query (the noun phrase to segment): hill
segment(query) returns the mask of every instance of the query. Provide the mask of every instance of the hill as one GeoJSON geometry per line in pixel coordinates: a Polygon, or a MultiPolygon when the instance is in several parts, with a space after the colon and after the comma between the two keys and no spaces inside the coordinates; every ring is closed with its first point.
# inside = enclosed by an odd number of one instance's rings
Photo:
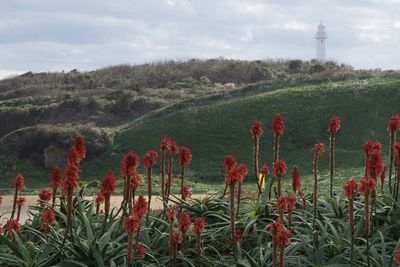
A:
{"type": "Polygon", "coordinates": [[[398,111],[397,103],[399,99],[398,90],[400,81],[398,72],[354,70],[347,66],[331,62],[321,65],[316,62],[288,61],[238,61],[219,59],[214,60],[179,62],[167,62],[137,66],[117,66],[91,72],[81,73],[75,70],[69,73],[27,73],[16,78],[0,81],[0,174],[6,178],[1,181],[2,186],[8,185],[16,172],[21,172],[32,178],[32,186],[41,186],[48,180],[48,167],[58,159],[63,159],[73,137],[82,132],[86,138],[89,146],[88,158],[83,165],[82,179],[100,179],[109,168],[117,170],[123,154],[131,149],[142,155],[148,148],[157,148],[162,136],[169,135],[176,138],[179,144],[191,148],[194,158],[189,170],[194,179],[211,182],[221,175],[221,162],[225,154],[233,154],[241,161],[250,163],[252,147],[248,129],[254,120],[262,120],[266,132],[262,138],[261,158],[266,162],[270,163],[272,137],[269,130],[274,114],[280,111],[286,120],[287,132],[282,141],[282,157],[292,164],[299,164],[305,173],[309,172],[311,155],[308,151],[316,140],[327,141],[325,128],[331,114],[337,114],[343,118],[343,132],[338,135],[338,166],[342,168],[361,166],[362,156],[359,150],[364,140],[369,138],[386,140],[385,124],[391,114],[398,111]]]}

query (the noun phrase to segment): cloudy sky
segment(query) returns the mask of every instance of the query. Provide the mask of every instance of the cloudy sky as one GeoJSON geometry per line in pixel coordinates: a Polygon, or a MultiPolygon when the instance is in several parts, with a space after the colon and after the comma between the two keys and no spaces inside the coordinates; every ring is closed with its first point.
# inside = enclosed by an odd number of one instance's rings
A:
{"type": "Polygon", "coordinates": [[[208,58],[219,57],[245,59],[289,58],[312,59],[315,55],[315,41],[313,37],[321,17],[328,28],[327,58],[350,64],[357,68],[400,69],[400,0],[249,0],[75,0],[0,0],[0,77],[16,72],[68,70],[76,68],[80,70],[90,70],[106,66],[125,63],[134,64],[167,59],[208,58]]]}

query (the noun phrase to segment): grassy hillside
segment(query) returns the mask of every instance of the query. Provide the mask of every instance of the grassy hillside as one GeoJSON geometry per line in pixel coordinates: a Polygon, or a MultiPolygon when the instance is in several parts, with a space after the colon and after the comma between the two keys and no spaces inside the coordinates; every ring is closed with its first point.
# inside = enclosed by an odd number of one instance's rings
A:
{"type": "MultiPolygon", "coordinates": [[[[342,117],[342,128],[337,137],[337,167],[343,169],[361,167],[363,162],[362,146],[365,140],[370,139],[382,140],[387,152],[387,141],[386,122],[393,112],[399,112],[400,89],[400,80],[378,79],[338,82],[287,88],[281,88],[245,98],[219,103],[198,108],[194,107],[177,111],[171,115],[156,117],[117,134],[114,139],[114,148],[97,159],[86,165],[84,169],[87,174],[103,173],[109,167],[118,168],[122,155],[131,149],[141,155],[149,148],[157,148],[163,134],[175,137],[179,145],[190,147],[193,154],[193,160],[190,166],[190,170],[196,179],[211,181],[221,180],[221,166],[224,155],[233,154],[239,161],[251,164],[252,145],[249,128],[254,120],[260,120],[264,124],[265,132],[261,139],[261,161],[271,164],[273,138],[269,130],[275,113],[279,112],[285,117],[286,132],[282,139],[281,148],[281,158],[286,160],[291,168],[295,164],[299,165],[302,173],[309,174],[312,169],[311,161],[312,157],[311,149],[316,140],[328,144],[326,126],[333,113],[342,117]]],[[[328,157],[326,154],[322,159],[322,168],[327,169],[328,157]]]]}

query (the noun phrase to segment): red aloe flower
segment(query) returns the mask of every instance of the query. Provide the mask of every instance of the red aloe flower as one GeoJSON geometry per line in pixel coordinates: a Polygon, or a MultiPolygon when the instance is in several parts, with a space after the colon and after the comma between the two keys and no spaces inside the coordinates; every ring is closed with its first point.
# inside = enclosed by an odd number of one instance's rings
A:
{"type": "Polygon", "coordinates": [[[179,150],[178,160],[182,167],[186,167],[190,162],[192,160],[192,156],[191,152],[188,148],[184,147],[181,147],[179,150]]]}
{"type": "Polygon", "coordinates": [[[175,220],[176,214],[177,212],[175,208],[170,208],[169,210],[168,208],[167,214],[168,220],[171,222],[169,223],[173,222],[174,218],[175,220]]]}
{"type": "Polygon", "coordinates": [[[243,231],[240,229],[236,229],[235,232],[235,243],[240,243],[240,242],[243,238],[243,231]]]}
{"type": "Polygon", "coordinates": [[[258,121],[254,122],[254,123],[250,129],[251,134],[255,137],[258,138],[260,138],[263,133],[262,125],[260,121],[258,121]]]}
{"type": "Polygon", "coordinates": [[[62,172],[58,165],[55,165],[52,169],[50,179],[50,183],[53,188],[58,188],[62,183],[62,172]]]}
{"type": "Polygon", "coordinates": [[[72,146],[69,151],[68,154],[67,160],[68,164],[79,165],[81,158],[79,153],[75,147],[76,146],[72,146]]]}
{"type": "Polygon", "coordinates": [[[133,173],[132,176],[131,187],[131,191],[133,202],[135,201],[135,195],[136,191],[139,187],[141,182],[141,176],[139,174],[135,173],[133,173]]]}
{"type": "Polygon", "coordinates": [[[21,226],[18,220],[14,219],[16,220],[12,220],[8,221],[7,226],[7,231],[9,232],[16,231],[14,232],[19,232],[21,228],[21,226]]]}
{"type": "Polygon", "coordinates": [[[163,151],[166,151],[170,149],[171,145],[172,145],[171,140],[169,137],[163,137],[162,141],[160,145],[160,149],[163,151]]]}
{"type": "Polygon", "coordinates": [[[97,215],[100,211],[100,206],[105,200],[104,195],[100,192],[98,192],[97,196],[95,198],[96,209],[96,213],[97,215]]]}
{"type": "Polygon", "coordinates": [[[373,178],[369,176],[366,176],[362,178],[359,185],[359,191],[363,193],[364,194],[368,194],[372,193],[376,186],[376,183],[373,178]]]}
{"type": "Polygon", "coordinates": [[[370,218],[369,206],[370,198],[370,194],[374,192],[375,191],[376,183],[374,179],[370,176],[366,176],[361,179],[359,186],[359,191],[364,194],[365,198],[365,203],[364,201],[365,209],[365,232],[367,243],[367,257],[368,265],[370,265],[369,240],[370,232],[370,228],[369,224],[370,218]]]}
{"type": "Polygon", "coordinates": [[[244,179],[248,172],[248,171],[247,167],[243,164],[239,164],[230,169],[225,179],[225,183],[228,185],[234,184],[237,182],[243,182],[244,179]]]}
{"type": "Polygon", "coordinates": [[[223,166],[224,164],[224,168],[227,172],[228,171],[234,166],[238,163],[237,162],[233,156],[232,155],[228,155],[226,156],[225,157],[224,162],[223,166]]]}
{"type": "Polygon", "coordinates": [[[133,207],[133,213],[137,215],[140,218],[144,217],[148,211],[148,205],[146,199],[142,196],[144,195],[140,195],[138,198],[138,199],[133,207]]]}
{"type": "Polygon", "coordinates": [[[43,190],[39,192],[39,196],[38,194],[40,200],[42,201],[46,201],[46,202],[51,200],[52,198],[52,193],[48,190],[43,190]]]}
{"type": "Polygon", "coordinates": [[[54,225],[56,220],[55,217],[54,210],[52,209],[46,209],[43,213],[41,224],[44,229],[48,229],[50,225],[54,225]]]}
{"type": "Polygon", "coordinates": [[[105,197],[109,196],[115,192],[117,184],[115,177],[112,171],[110,169],[103,179],[100,189],[101,195],[102,193],[105,197]]]}
{"type": "Polygon", "coordinates": [[[135,214],[133,215],[131,215],[126,218],[124,224],[124,228],[125,232],[130,233],[132,233],[138,230],[140,226],[140,218],[135,214]]]}
{"type": "Polygon", "coordinates": [[[274,164],[274,168],[273,173],[278,179],[278,195],[276,196],[280,197],[282,194],[282,178],[284,174],[285,174],[287,169],[286,162],[283,160],[277,160],[274,164]]]}
{"type": "Polygon", "coordinates": [[[143,244],[138,244],[136,247],[138,257],[141,259],[144,259],[145,255],[145,248],[143,244]]]}
{"type": "Polygon", "coordinates": [[[16,202],[17,206],[17,220],[21,219],[20,218],[21,210],[25,203],[26,202],[26,198],[24,197],[19,197],[16,202]]]}
{"type": "Polygon", "coordinates": [[[325,145],[322,143],[319,143],[315,144],[315,145],[313,149],[314,152],[318,157],[322,155],[325,151],[325,145]]]}
{"type": "Polygon", "coordinates": [[[170,146],[168,150],[169,155],[172,156],[176,154],[177,152],[178,154],[179,148],[180,147],[178,147],[176,142],[175,139],[170,138],[170,146]]]}
{"type": "Polygon", "coordinates": [[[183,211],[179,217],[178,220],[178,228],[182,233],[183,238],[185,238],[186,233],[189,229],[191,224],[191,220],[189,215],[184,211],[183,211]]]}
{"type": "Polygon", "coordinates": [[[183,187],[183,191],[181,192],[183,200],[184,199],[186,199],[190,198],[192,193],[192,189],[191,189],[190,185],[186,185],[183,187]]]}
{"type": "Polygon", "coordinates": [[[74,189],[75,189],[78,187],[78,183],[77,181],[79,172],[79,168],[76,165],[72,164],[69,163],[66,168],[64,172],[64,180],[63,178],[62,188],[65,195],[72,194],[74,189]]]}
{"type": "Polygon", "coordinates": [[[396,114],[392,115],[388,122],[388,125],[387,129],[392,135],[396,130],[400,129],[400,115],[396,114]]]}
{"type": "Polygon", "coordinates": [[[24,197],[19,197],[17,200],[17,205],[20,207],[24,206],[24,205],[26,202],[26,198],[24,197]]]}
{"type": "Polygon", "coordinates": [[[353,179],[349,179],[345,185],[343,187],[345,196],[349,199],[352,198],[353,200],[357,192],[357,184],[355,180],[353,179]]]}
{"type": "Polygon", "coordinates": [[[177,245],[181,243],[183,241],[183,237],[181,232],[179,231],[174,231],[176,230],[172,231],[172,235],[171,233],[169,238],[170,240],[170,241],[173,245],[177,245]]]}
{"type": "Polygon", "coordinates": [[[100,195],[104,195],[105,207],[105,216],[103,228],[104,228],[107,221],[108,216],[110,208],[110,201],[111,195],[115,192],[117,184],[115,177],[112,171],[110,169],[103,179],[102,183],[100,187],[100,195]]]}
{"type": "Polygon", "coordinates": [[[62,184],[62,172],[58,165],[55,165],[52,169],[50,179],[50,183],[53,189],[52,198],[52,205],[53,207],[55,202],[58,186],[59,188],[62,184]]]}
{"type": "Polygon", "coordinates": [[[198,218],[196,218],[193,224],[193,232],[197,235],[199,235],[204,231],[206,223],[205,222],[204,218],[200,217],[198,218]]]}
{"type": "Polygon", "coordinates": [[[186,198],[184,192],[184,178],[186,166],[188,165],[192,158],[192,155],[189,149],[185,147],[183,147],[179,149],[179,151],[178,160],[181,165],[181,191],[182,199],[185,200],[186,198]]]}
{"type": "Polygon", "coordinates": [[[164,198],[166,203],[168,203],[169,199],[170,191],[172,183],[172,171],[173,165],[172,167],[173,162],[173,158],[176,153],[177,153],[179,148],[178,147],[175,140],[171,138],[170,139],[170,146],[167,151],[168,153],[169,158],[168,161],[167,176],[167,180],[163,186],[165,186],[164,192],[165,194],[164,198]]]}
{"type": "Polygon", "coordinates": [[[383,158],[382,160],[381,149],[381,145],[380,143],[376,143],[376,145],[374,149],[370,152],[369,158],[367,162],[367,165],[368,175],[373,176],[371,177],[375,179],[380,176],[384,169],[383,158]]]}
{"type": "Polygon", "coordinates": [[[278,218],[277,220],[273,222],[267,227],[267,231],[271,233],[272,237],[273,248],[272,251],[272,266],[276,266],[276,262],[277,246],[276,237],[278,232],[282,231],[284,227],[283,226],[280,219],[278,218]]]}
{"type": "Polygon", "coordinates": [[[297,166],[294,166],[292,177],[292,185],[293,191],[295,194],[300,192],[301,190],[301,179],[299,171],[297,166]]]}
{"type": "Polygon", "coordinates": [[[182,243],[183,239],[182,233],[179,231],[171,229],[169,235],[169,248],[170,258],[172,262],[172,266],[176,266],[176,262],[178,245],[182,243]]]}
{"type": "Polygon", "coordinates": [[[269,170],[269,166],[267,165],[263,165],[263,166],[260,172],[262,175],[267,176],[268,175],[270,171],[269,170]]]}
{"type": "Polygon", "coordinates": [[[285,197],[286,199],[286,204],[288,212],[288,221],[289,227],[291,227],[292,221],[292,210],[296,208],[296,197],[292,195],[289,195],[285,197]]]}
{"type": "Polygon", "coordinates": [[[283,135],[285,130],[283,117],[279,114],[281,113],[277,113],[274,120],[272,127],[272,131],[274,134],[275,135],[279,136],[283,135]]]}
{"type": "Polygon", "coordinates": [[[24,177],[20,174],[18,174],[15,179],[13,185],[15,189],[19,191],[25,188],[25,181],[24,177]]]}
{"type": "Polygon", "coordinates": [[[199,255],[200,255],[201,249],[201,233],[204,231],[206,223],[205,222],[204,218],[200,217],[201,218],[196,218],[193,224],[193,231],[196,235],[197,236],[196,243],[196,247],[198,254],[199,255]]]}
{"type": "Polygon", "coordinates": [[[86,156],[86,148],[84,138],[81,136],[79,136],[75,138],[74,143],[74,147],[78,153],[80,160],[83,160],[86,156]]]}
{"type": "Polygon", "coordinates": [[[400,248],[397,248],[396,253],[394,257],[394,261],[399,265],[400,265],[400,248]]]}
{"type": "Polygon", "coordinates": [[[335,115],[335,116],[332,117],[327,128],[328,132],[331,134],[336,134],[339,129],[340,129],[341,125],[341,121],[339,117],[335,115]]]}
{"type": "Polygon", "coordinates": [[[143,166],[147,169],[151,167],[155,162],[156,158],[158,157],[158,153],[154,150],[149,150],[145,155],[142,160],[143,166]]]}
{"type": "Polygon", "coordinates": [[[370,153],[374,146],[374,142],[370,140],[367,140],[365,144],[364,145],[363,150],[364,148],[364,154],[367,159],[368,159],[370,153]]]}
{"type": "Polygon", "coordinates": [[[138,166],[139,162],[138,156],[132,151],[129,151],[124,157],[121,164],[121,176],[126,179],[127,175],[131,175],[132,177],[133,173],[135,173],[138,166]]]}
{"type": "Polygon", "coordinates": [[[288,246],[290,243],[290,231],[284,228],[283,228],[279,230],[276,235],[276,239],[277,245],[281,248],[288,246]]]}
{"type": "Polygon", "coordinates": [[[287,209],[287,199],[285,197],[281,196],[279,196],[277,200],[277,208],[279,213],[279,217],[282,222],[283,220],[283,214],[287,209]]]}

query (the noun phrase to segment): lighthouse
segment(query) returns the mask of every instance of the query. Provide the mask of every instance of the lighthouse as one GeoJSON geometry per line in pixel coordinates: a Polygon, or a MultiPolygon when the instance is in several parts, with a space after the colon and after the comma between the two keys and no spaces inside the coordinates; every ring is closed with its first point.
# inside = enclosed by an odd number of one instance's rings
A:
{"type": "Polygon", "coordinates": [[[326,41],[327,37],[325,24],[324,26],[321,19],[321,22],[319,23],[317,32],[315,36],[316,42],[316,59],[321,62],[324,62],[326,59],[326,41]]]}

